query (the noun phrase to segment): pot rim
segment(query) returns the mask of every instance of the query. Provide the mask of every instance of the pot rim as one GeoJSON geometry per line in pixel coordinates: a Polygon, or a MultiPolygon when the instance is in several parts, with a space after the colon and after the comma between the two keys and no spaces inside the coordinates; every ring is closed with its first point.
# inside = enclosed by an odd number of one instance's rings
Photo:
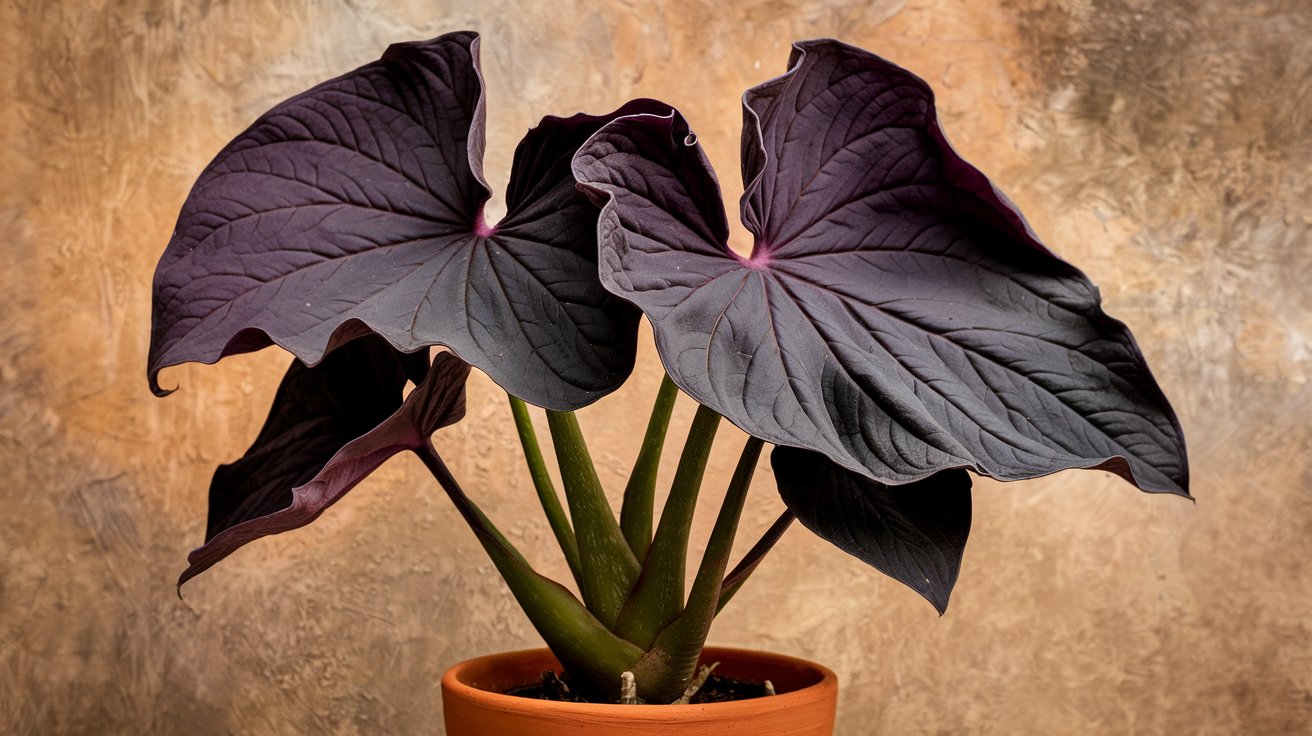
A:
{"type": "Polygon", "coordinates": [[[611,715],[622,712],[626,719],[637,721],[665,721],[672,717],[687,716],[713,711],[718,716],[730,716],[736,711],[756,713],[789,710],[803,704],[836,697],[838,677],[834,672],[820,664],[798,657],[748,648],[710,646],[703,649],[703,658],[722,657],[812,671],[818,676],[817,681],[807,686],[775,695],[738,700],[696,704],[655,704],[625,705],[609,703],[582,703],[541,700],[481,689],[460,679],[463,674],[476,668],[483,670],[492,668],[498,660],[546,655],[554,663],[556,658],[545,648],[525,649],[480,656],[457,663],[446,670],[441,680],[443,692],[495,710],[536,711],[562,715],[611,715]]]}

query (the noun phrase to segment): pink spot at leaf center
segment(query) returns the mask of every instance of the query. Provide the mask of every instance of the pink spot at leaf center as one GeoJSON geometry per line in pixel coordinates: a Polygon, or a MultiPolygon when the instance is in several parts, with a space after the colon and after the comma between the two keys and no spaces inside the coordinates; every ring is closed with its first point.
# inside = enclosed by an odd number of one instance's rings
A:
{"type": "Polygon", "coordinates": [[[486,221],[482,208],[481,207],[475,219],[474,228],[474,234],[480,238],[491,238],[497,231],[496,225],[489,225],[486,221]]]}

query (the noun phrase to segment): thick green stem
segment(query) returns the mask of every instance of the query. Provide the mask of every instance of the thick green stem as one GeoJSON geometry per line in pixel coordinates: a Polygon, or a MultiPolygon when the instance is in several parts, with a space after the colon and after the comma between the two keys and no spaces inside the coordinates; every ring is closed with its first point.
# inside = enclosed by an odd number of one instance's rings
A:
{"type": "Polygon", "coordinates": [[[646,556],[652,535],[655,491],[660,460],[672,411],[678,394],[677,387],[667,374],[663,379],[648,424],[641,448],[625,490],[621,513],[621,530],[636,558],[642,559],[646,556]]]}
{"type": "Polygon", "coordinates": [[[576,584],[581,590],[583,586],[579,554],[575,534],[560,502],[546,466],[527,405],[521,399],[508,394],[510,404],[531,477],[542,507],[555,537],[569,567],[576,584]]]}
{"type": "Polygon", "coordinates": [[[672,486],[636,586],[625,603],[615,630],[620,636],[643,647],[650,645],[657,634],[678,616],[684,606],[686,557],[690,531],[702,480],[721,416],[705,406],[699,406],[689,431],[672,486]]]}
{"type": "Polygon", "coordinates": [[[634,672],[640,683],[646,680],[649,695],[657,698],[676,697],[692,675],[718,608],[721,589],[743,508],[764,442],[751,436],[746,442],[717,518],[685,608],[673,622],[662,630],[634,672]]]}
{"type": "Polygon", "coordinates": [[[416,452],[474,532],[521,607],[545,641],[567,670],[604,688],[617,688],[606,683],[618,682],[619,674],[630,669],[643,654],[640,649],[616,636],[583,606],[568,589],[534,571],[524,558],[463,491],[429,442],[416,452]]]}
{"type": "Polygon", "coordinates": [[[547,416],[578,545],[582,594],[588,609],[607,627],[614,627],[621,608],[639,575],[640,566],[624,538],[598,477],[574,413],[548,411],[547,416]]]}

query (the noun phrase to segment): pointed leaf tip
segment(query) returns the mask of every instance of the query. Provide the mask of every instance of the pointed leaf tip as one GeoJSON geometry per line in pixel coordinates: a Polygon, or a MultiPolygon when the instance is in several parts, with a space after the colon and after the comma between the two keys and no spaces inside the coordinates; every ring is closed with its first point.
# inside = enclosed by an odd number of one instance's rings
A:
{"type": "Polygon", "coordinates": [[[965,470],[945,470],[918,482],[889,487],[842,468],[816,452],[778,446],[770,457],[782,499],[802,524],[821,537],[916,591],[928,600],[942,616],[945,612],[958,575],[971,520],[971,480],[965,470]]]}

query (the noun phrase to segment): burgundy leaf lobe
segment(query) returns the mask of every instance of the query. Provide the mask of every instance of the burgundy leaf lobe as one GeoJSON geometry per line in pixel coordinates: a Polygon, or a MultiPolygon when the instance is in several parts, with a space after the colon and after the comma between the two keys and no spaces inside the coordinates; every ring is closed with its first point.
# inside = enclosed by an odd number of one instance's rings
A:
{"type": "Polygon", "coordinates": [[[451,353],[437,353],[422,382],[402,401],[399,392],[407,377],[417,372],[378,337],[368,337],[342,347],[313,369],[294,362],[279,390],[265,428],[242,460],[217,470],[211,492],[211,516],[205,544],[188,555],[189,567],[179,578],[178,587],[253,540],[308,525],[394,454],[422,449],[433,431],[461,420],[465,412],[465,384],[470,367],[451,353]],[[371,424],[379,409],[392,412],[371,424]],[[392,399],[379,401],[380,393],[392,399]]]}
{"type": "Polygon", "coordinates": [[[771,460],[781,497],[802,524],[826,540],[921,594],[943,615],[957,579],[971,521],[971,479],[965,471],[957,469],[942,471],[922,480],[900,486],[888,486],[843,469],[818,453],[780,446],[772,452],[771,460]]]}

